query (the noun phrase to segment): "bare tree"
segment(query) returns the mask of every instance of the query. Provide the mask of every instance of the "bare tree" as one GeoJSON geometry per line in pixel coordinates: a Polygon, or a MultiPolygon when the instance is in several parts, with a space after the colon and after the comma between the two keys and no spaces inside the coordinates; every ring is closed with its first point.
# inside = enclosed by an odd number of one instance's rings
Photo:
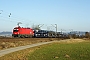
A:
{"type": "Polygon", "coordinates": [[[89,32],[85,32],[85,36],[86,38],[90,38],[90,33],[89,32]]]}
{"type": "Polygon", "coordinates": [[[39,30],[40,30],[40,27],[37,25],[32,25],[32,29],[39,30]]]}

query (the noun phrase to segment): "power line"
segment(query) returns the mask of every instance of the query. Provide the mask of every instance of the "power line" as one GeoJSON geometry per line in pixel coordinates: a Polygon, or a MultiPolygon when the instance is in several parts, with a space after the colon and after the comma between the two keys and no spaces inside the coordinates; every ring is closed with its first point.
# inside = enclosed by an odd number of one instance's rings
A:
{"type": "Polygon", "coordinates": [[[25,23],[27,19],[23,19],[15,17],[16,16],[11,14],[13,13],[8,13],[7,15],[7,12],[2,13],[7,16],[5,17],[6,16],[1,16],[5,21],[8,19],[9,22],[21,22],[25,23]],[[6,20],[5,20],[5,19],[6,19],[6,20]]]}

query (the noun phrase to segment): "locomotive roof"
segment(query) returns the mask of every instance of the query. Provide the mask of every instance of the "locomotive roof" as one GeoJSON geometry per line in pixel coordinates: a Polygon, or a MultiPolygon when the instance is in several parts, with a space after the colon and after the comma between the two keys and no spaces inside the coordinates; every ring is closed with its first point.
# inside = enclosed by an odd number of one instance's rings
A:
{"type": "Polygon", "coordinates": [[[20,27],[16,27],[13,29],[17,28],[16,29],[20,28],[31,29],[33,28],[26,27],[22,27],[18,26],[20,27]]]}

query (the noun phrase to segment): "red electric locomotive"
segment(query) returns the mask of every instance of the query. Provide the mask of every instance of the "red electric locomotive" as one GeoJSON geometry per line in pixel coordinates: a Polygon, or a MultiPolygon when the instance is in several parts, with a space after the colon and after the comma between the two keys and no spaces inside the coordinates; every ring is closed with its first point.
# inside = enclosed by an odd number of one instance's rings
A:
{"type": "Polygon", "coordinates": [[[19,27],[15,27],[13,30],[12,36],[15,37],[22,37],[20,38],[29,37],[33,37],[34,35],[34,30],[30,28],[25,28],[18,26],[19,27]]]}

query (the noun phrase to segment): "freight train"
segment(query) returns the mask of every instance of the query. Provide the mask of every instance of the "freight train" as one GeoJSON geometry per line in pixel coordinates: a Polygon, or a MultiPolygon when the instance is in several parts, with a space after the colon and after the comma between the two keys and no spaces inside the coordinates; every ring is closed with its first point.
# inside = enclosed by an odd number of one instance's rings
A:
{"type": "Polygon", "coordinates": [[[18,26],[19,27],[15,27],[13,30],[12,36],[14,37],[25,38],[31,38],[29,37],[33,38],[31,37],[38,38],[51,38],[64,37],[68,37],[66,35],[62,34],[59,32],[50,31],[44,30],[37,30],[30,28],[25,28],[18,26]]]}

